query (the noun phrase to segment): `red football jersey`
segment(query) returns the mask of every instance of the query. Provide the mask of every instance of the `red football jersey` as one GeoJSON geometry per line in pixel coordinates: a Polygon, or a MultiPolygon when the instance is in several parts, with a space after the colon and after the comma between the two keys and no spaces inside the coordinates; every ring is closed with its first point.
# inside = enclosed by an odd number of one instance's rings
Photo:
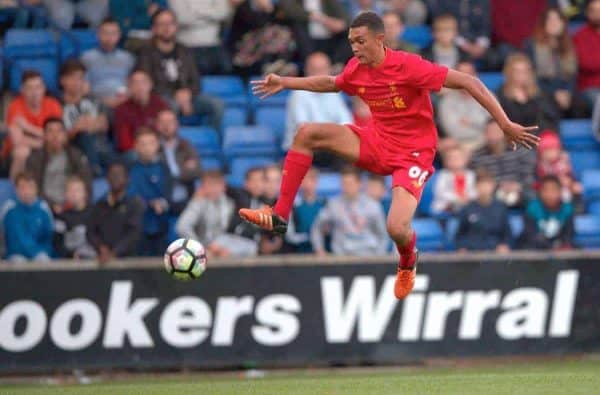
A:
{"type": "Polygon", "coordinates": [[[437,132],[434,122],[430,91],[439,91],[443,86],[448,72],[448,68],[431,63],[417,55],[386,48],[385,61],[376,67],[360,64],[357,58],[351,58],[341,74],[336,77],[335,83],[338,88],[350,95],[358,95],[369,107],[373,116],[373,130],[381,136],[387,143],[385,148],[390,151],[400,152],[413,151],[420,149],[435,148],[437,143],[437,132]]]}

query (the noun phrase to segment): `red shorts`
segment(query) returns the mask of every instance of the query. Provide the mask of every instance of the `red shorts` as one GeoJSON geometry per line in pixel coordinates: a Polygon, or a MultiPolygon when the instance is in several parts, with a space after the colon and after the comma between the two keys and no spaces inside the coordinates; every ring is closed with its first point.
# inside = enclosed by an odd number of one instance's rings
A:
{"type": "Polygon", "coordinates": [[[392,175],[392,187],[401,186],[414,196],[420,202],[424,185],[435,171],[433,164],[435,156],[435,149],[431,148],[411,151],[391,151],[388,142],[378,134],[376,130],[349,124],[348,127],[360,138],[360,148],[359,159],[354,165],[360,168],[376,174],[385,176],[392,175]]]}

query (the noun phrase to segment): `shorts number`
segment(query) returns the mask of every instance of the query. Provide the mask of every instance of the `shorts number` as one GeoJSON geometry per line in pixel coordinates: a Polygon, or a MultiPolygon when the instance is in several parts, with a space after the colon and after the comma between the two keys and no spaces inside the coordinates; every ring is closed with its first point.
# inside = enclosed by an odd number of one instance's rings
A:
{"type": "Polygon", "coordinates": [[[418,179],[417,181],[419,185],[423,185],[428,177],[429,173],[428,171],[423,171],[417,166],[413,166],[409,169],[408,173],[409,177],[413,179],[418,179]]]}

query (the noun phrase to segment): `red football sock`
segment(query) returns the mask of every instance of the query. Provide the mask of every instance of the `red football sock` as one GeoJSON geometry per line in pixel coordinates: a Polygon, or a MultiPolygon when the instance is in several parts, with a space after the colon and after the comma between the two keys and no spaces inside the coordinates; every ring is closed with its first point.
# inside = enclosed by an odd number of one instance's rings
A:
{"type": "Polygon", "coordinates": [[[409,242],[402,245],[396,244],[398,251],[400,255],[400,268],[405,269],[410,269],[414,266],[415,262],[416,254],[414,254],[414,250],[416,243],[416,232],[413,231],[411,238],[409,242]]]}
{"type": "Polygon", "coordinates": [[[311,166],[313,158],[312,155],[308,155],[294,150],[289,150],[286,156],[282,172],[282,178],[279,197],[273,209],[276,214],[288,220],[297,192],[304,177],[311,166]]]}

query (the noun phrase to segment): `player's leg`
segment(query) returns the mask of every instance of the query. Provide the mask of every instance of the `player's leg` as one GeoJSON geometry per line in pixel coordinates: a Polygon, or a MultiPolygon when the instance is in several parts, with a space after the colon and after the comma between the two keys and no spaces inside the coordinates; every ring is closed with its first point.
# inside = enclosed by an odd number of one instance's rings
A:
{"type": "Polygon", "coordinates": [[[349,127],[331,123],[308,123],[300,126],[285,159],[282,174],[282,178],[279,197],[273,208],[267,207],[255,210],[247,209],[240,209],[240,216],[245,220],[255,224],[264,229],[279,233],[285,233],[287,229],[287,223],[296,194],[303,179],[311,165],[314,152],[322,150],[331,152],[353,163],[358,160],[360,152],[360,139],[349,127]]]}
{"type": "Polygon", "coordinates": [[[392,201],[387,220],[387,229],[390,236],[396,245],[400,255],[400,259],[394,291],[397,298],[402,299],[408,295],[414,286],[418,253],[415,247],[416,241],[416,234],[411,227],[411,223],[415,213],[418,203],[417,198],[410,192],[402,186],[398,186],[392,189],[392,201]]]}

